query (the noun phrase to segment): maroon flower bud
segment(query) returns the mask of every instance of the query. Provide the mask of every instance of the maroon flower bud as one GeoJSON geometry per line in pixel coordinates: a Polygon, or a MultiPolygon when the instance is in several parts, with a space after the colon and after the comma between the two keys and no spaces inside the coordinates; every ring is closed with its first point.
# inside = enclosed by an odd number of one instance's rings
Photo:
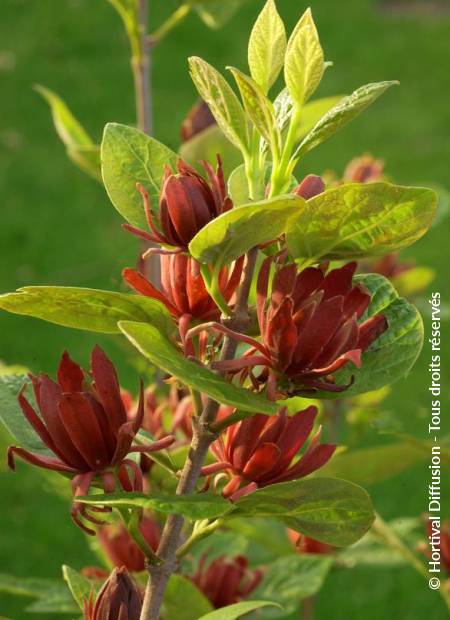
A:
{"type": "Polygon", "coordinates": [[[409,271],[415,267],[415,261],[403,261],[399,260],[399,254],[393,252],[387,254],[371,264],[367,270],[370,273],[377,273],[391,279],[401,274],[409,271]]]}
{"type": "MultiPolygon", "coordinates": [[[[102,527],[98,533],[98,539],[103,550],[110,561],[114,566],[119,568],[123,566],[130,572],[139,572],[145,570],[145,556],[133,539],[124,525],[121,523],[102,527]]],[[[141,521],[139,528],[143,537],[150,547],[156,552],[161,536],[161,529],[159,523],[150,517],[144,517],[141,521]]]]}
{"type": "Polygon", "coordinates": [[[137,187],[143,196],[146,217],[151,233],[145,232],[127,224],[123,227],[130,232],[147,240],[175,247],[186,251],[190,242],[200,229],[212,220],[232,208],[232,203],[227,194],[220,156],[216,171],[207,163],[203,161],[203,166],[207,174],[209,182],[204,179],[195,169],[180,160],[178,164],[178,174],[172,173],[169,167],[166,170],[160,196],[158,221],[154,223],[154,217],[151,211],[148,194],[142,186],[137,187]]]}
{"type": "Polygon", "coordinates": [[[306,176],[303,180],[292,192],[292,193],[304,198],[306,200],[307,200],[321,193],[325,190],[325,184],[320,176],[311,174],[306,176]]]}
{"type": "Polygon", "coordinates": [[[289,540],[293,543],[300,554],[331,554],[335,552],[336,548],[330,545],[308,537],[292,529],[288,529],[287,532],[289,540]]]}
{"type": "Polygon", "coordinates": [[[215,119],[205,101],[200,99],[189,111],[181,126],[181,141],[185,142],[212,125],[216,124],[215,119]]]}
{"type": "MultiPolygon", "coordinates": [[[[207,291],[198,264],[194,259],[183,254],[160,255],[161,267],[161,291],[157,288],[140,273],[133,269],[127,268],[122,272],[125,282],[138,293],[161,301],[168,309],[174,317],[179,318],[184,315],[188,315],[198,319],[206,320],[217,319],[220,315],[220,311],[212,298],[207,291]]],[[[220,271],[219,280],[220,290],[226,302],[230,301],[239,284],[242,272],[243,258],[237,260],[231,273],[225,267],[220,271]]]]}
{"type": "Polygon", "coordinates": [[[344,182],[356,182],[363,183],[374,182],[383,180],[384,166],[384,161],[375,159],[371,154],[364,154],[366,155],[352,159],[347,166],[342,177],[344,182]]]}
{"type": "Polygon", "coordinates": [[[285,410],[274,416],[258,414],[243,420],[227,428],[225,435],[212,444],[211,449],[218,462],[222,465],[221,469],[227,470],[231,478],[223,490],[223,495],[235,499],[260,487],[304,477],[321,467],[330,459],[337,446],[326,444],[319,445],[321,433],[320,428],[299,460],[293,462],[294,458],[306,442],[312,431],[318,410],[312,406],[291,416],[286,415],[285,410]]]}
{"type": "Polygon", "coordinates": [[[114,570],[99,592],[94,603],[92,598],[84,604],[84,616],[86,620],[139,620],[142,608],[142,596],[137,586],[128,574],[127,569],[123,567],[114,569],[114,570]]]}
{"type": "MultiPolygon", "coordinates": [[[[58,382],[53,381],[48,375],[31,376],[36,403],[40,411],[40,417],[35,411],[24,395],[24,387],[17,398],[25,417],[45,445],[55,456],[36,454],[24,448],[12,446],[8,449],[8,462],[11,469],[15,469],[14,457],[18,456],[32,465],[73,475],[72,485],[74,496],[86,495],[94,478],[101,479],[105,492],[115,491],[117,481],[122,488],[129,491],[142,489],[142,473],[134,461],[126,458],[131,451],[150,452],[169,446],[173,441],[172,436],[146,446],[133,444],[134,438],[142,423],[143,413],[143,392],[141,387],[140,404],[133,419],[129,420],[122,400],[116,372],[113,365],[98,345],[92,352],[91,364],[93,383],[91,384],[84,372],[69,356],[67,352],[63,354],[58,370],[58,382]]],[[[95,533],[86,528],[79,519],[80,515],[95,523],[100,523],[91,517],[84,506],[75,503],[72,512],[74,521],[89,533],[95,533]]]]}
{"type": "Polygon", "coordinates": [[[248,570],[248,560],[243,556],[238,556],[234,558],[219,557],[207,566],[207,561],[206,556],[202,556],[195,575],[191,578],[192,582],[196,585],[209,600],[215,608],[220,608],[237,603],[249,595],[259,584],[262,578],[262,572],[259,570],[248,570]]]}

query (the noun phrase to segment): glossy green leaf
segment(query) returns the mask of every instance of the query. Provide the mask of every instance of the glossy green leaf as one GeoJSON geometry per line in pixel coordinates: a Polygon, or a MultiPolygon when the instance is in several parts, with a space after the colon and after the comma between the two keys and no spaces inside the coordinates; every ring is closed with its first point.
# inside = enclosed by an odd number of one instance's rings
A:
{"type": "Polygon", "coordinates": [[[212,611],[213,607],[209,601],[199,589],[193,584],[191,580],[178,574],[173,574],[170,578],[164,596],[161,614],[163,618],[181,620],[197,620],[200,616],[212,611]]]}
{"type": "Polygon", "coordinates": [[[101,175],[99,151],[99,147],[95,145],[86,131],[72,113],[66,104],[57,94],[45,87],[40,85],[36,85],[35,89],[44,99],[50,107],[56,131],[61,140],[65,146],[68,154],[75,164],[79,166],[83,171],[89,174],[101,182],[101,175]]]}
{"type": "Polygon", "coordinates": [[[236,95],[226,80],[215,68],[199,57],[189,57],[189,63],[190,73],[193,81],[202,99],[206,102],[223,133],[236,147],[242,151],[248,152],[248,126],[244,111],[236,95]]]}
{"type": "Polygon", "coordinates": [[[20,288],[17,292],[0,295],[0,308],[13,313],[30,316],[65,326],[84,330],[105,333],[120,333],[117,323],[122,320],[148,322],[157,326],[164,334],[172,334],[176,330],[170,315],[164,306],[160,302],[143,296],[93,289],[69,287],[35,286],[20,288]]]}
{"type": "Polygon", "coordinates": [[[261,88],[263,93],[267,93],[276,80],[284,64],[284,60],[286,49],[286,34],[284,24],[277,10],[274,0],[268,0],[258,17],[254,25],[250,36],[248,50],[248,62],[252,78],[261,88]]]}
{"type": "Polygon", "coordinates": [[[200,617],[196,620],[235,620],[255,610],[270,606],[279,607],[277,603],[266,601],[255,601],[247,601],[238,603],[218,609],[200,617]]]}
{"type": "Polygon", "coordinates": [[[353,281],[363,283],[372,294],[371,303],[362,320],[379,313],[384,313],[389,327],[369,348],[362,356],[362,362],[361,369],[349,364],[335,375],[337,384],[348,384],[353,377],[354,384],[344,393],[346,397],[365,392],[370,392],[395,381],[406,375],[414,364],[420,352],[423,342],[423,324],[420,314],[416,308],[406,300],[399,297],[390,281],[378,274],[358,275],[353,281]]]}
{"type": "Polygon", "coordinates": [[[347,479],[357,484],[367,486],[393,477],[422,462],[427,460],[430,450],[428,445],[419,446],[404,442],[396,442],[383,445],[347,451],[335,455],[320,471],[320,475],[347,479]]]}
{"type": "MultiPolygon", "coordinates": [[[[48,454],[47,450],[38,436],[26,420],[17,400],[18,395],[23,386],[30,383],[28,376],[24,374],[16,374],[12,375],[4,375],[0,376],[0,421],[19,445],[39,454],[48,454]]],[[[29,388],[26,395],[32,400],[32,392],[29,388]]]]}
{"type": "Polygon", "coordinates": [[[180,145],[179,154],[182,159],[197,168],[200,161],[206,161],[215,166],[217,162],[217,155],[219,152],[223,163],[224,176],[228,177],[231,172],[242,162],[242,155],[238,150],[225,136],[217,124],[208,127],[185,142],[180,145]]]}
{"type": "Polygon", "coordinates": [[[120,329],[140,352],[159,368],[184,383],[222,403],[231,405],[244,410],[272,414],[277,412],[277,405],[258,395],[228,382],[224,378],[201,366],[185,358],[180,349],[161,334],[157,327],[147,324],[123,321],[119,325],[120,329]]]}
{"type": "Polygon", "coordinates": [[[78,572],[67,565],[63,565],[62,568],[63,577],[75,601],[80,609],[83,610],[83,603],[88,600],[93,589],[91,581],[78,572]]]}
{"type": "Polygon", "coordinates": [[[276,128],[275,115],[272,103],[260,89],[258,85],[250,77],[233,67],[228,67],[233,75],[237,83],[246,112],[260,134],[269,144],[272,140],[276,128]]]}
{"type": "Polygon", "coordinates": [[[101,148],[102,172],[104,184],[109,197],[114,206],[125,219],[134,226],[147,229],[147,225],[141,195],[136,188],[136,183],[140,183],[149,191],[150,201],[153,209],[158,209],[159,195],[165,166],[168,165],[175,169],[178,156],[172,150],[148,135],[132,127],[115,123],[108,123],[105,127],[101,148]]]}
{"type": "Polygon", "coordinates": [[[192,255],[201,262],[212,263],[219,259],[224,263],[234,260],[256,245],[270,241],[290,229],[293,220],[305,207],[305,202],[301,197],[293,195],[286,195],[234,208],[208,223],[204,228],[200,230],[190,243],[189,248],[192,255]]]}
{"type": "Polygon", "coordinates": [[[167,514],[177,513],[194,520],[201,519],[212,519],[220,517],[234,510],[233,504],[218,495],[210,493],[201,493],[193,495],[163,495],[155,494],[147,495],[142,493],[128,492],[117,493],[96,495],[80,498],[79,501],[93,505],[107,506],[121,508],[137,508],[150,509],[167,514]]]}
{"type": "Polygon", "coordinates": [[[325,68],[324,55],[310,9],[307,9],[296,26],[289,40],[287,48],[285,63],[285,82],[291,96],[297,105],[301,106],[307,101],[317,88],[322,78],[325,68]]]}
{"type": "Polygon", "coordinates": [[[357,89],[350,95],[345,97],[336,105],[329,110],[317,123],[305,137],[295,153],[294,157],[298,159],[326,140],[339,130],[345,126],[369,106],[392,85],[399,84],[395,81],[385,81],[383,82],[367,84],[357,89]]]}
{"type": "Polygon", "coordinates": [[[341,260],[383,254],[409,246],[425,234],[432,222],[436,211],[437,199],[435,192],[425,188],[399,186],[382,182],[366,184],[351,183],[332,188],[308,200],[300,213],[296,224],[287,235],[287,243],[293,257],[313,262],[319,259],[332,259],[341,260]]]}
{"type": "Polygon", "coordinates": [[[292,613],[297,610],[300,600],[315,594],[320,590],[334,562],[334,557],[325,555],[307,554],[291,554],[274,561],[267,565],[262,583],[254,593],[255,597],[278,602],[286,613],[292,613]]]}
{"type": "Polygon", "coordinates": [[[332,478],[317,477],[275,484],[260,489],[236,502],[236,509],[232,516],[245,517],[273,517],[281,520],[289,527],[319,541],[336,546],[347,546],[359,540],[370,527],[374,519],[374,513],[370,498],[364,489],[348,481],[332,478]]]}

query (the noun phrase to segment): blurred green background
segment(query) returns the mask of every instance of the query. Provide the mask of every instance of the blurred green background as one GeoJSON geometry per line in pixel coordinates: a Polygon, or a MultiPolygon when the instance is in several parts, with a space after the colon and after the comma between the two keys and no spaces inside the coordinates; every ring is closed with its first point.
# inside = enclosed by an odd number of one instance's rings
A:
{"type": "MultiPolygon", "coordinates": [[[[134,124],[133,86],[128,63],[128,45],[119,19],[107,0],[0,0],[0,138],[1,252],[0,293],[31,284],[58,284],[121,289],[120,270],[134,263],[138,247],[134,239],[121,231],[121,219],[110,204],[102,187],[82,174],[69,162],[54,132],[46,105],[32,89],[34,83],[44,84],[62,96],[96,140],[100,140],[103,125],[109,120],[134,124]]],[[[346,93],[367,82],[398,78],[402,83],[339,134],[306,158],[303,173],[334,169],[341,173],[348,160],[367,151],[385,160],[388,174],[398,183],[448,185],[450,110],[448,99],[450,92],[450,15],[440,3],[312,0],[312,7],[327,58],[335,64],[326,74],[319,95],[346,93]]],[[[23,464],[16,474],[0,473],[0,571],[18,575],[59,576],[63,561],[80,568],[94,561],[80,532],[69,521],[66,505],[42,487],[42,478],[23,464]]],[[[153,70],[155,136],[176,150],[179,142],[179,124],[196,97],[186,69],[186,56],[199,54],[220,68],[230,63],[245,70],[245,50],[249,30],[263,2],[247,0],[232,20],[221,31],[211,31],[193,14],[154,51],[153,70]]],[[[439,597],[409,568],[382,570],[359,569],[332,573],[316,604],[315,618],[415,619],[447,617],[439,597]]],[[[0,359],[9,364],[23,364],[34,370],[52,372],[64,347],[86,365],[93,342],[101,342],[114,358],[128,387],[133,387],[126,353],[115,340],[68,330],[39,321],[1,313],[0,318],[0,359]]],[[[427,344],[410,378],[395,385],[385,407],[394,412],[404,430],[426,440],[429,396],[427,390],[429,349],[427,344]]],[[[424,465],[370,489],[377,509],[384,517],[415,516],[427,510],[428,466],[424,465]]],[[[437,271],[432,287],[449,300],[448,262],[450,257],[447,219],[404,254],[437,271]]],[[[0,614],[16,620],[32,618],[21,610],[24,602],[0,594],[0,614]]],[[[308,4],[297,0],[278,0],[279,9],[290,28],[308,4]]],[[[151,0],[151,21],[157,25],[177,4],[169,0],[151,0]]],[[[446,348],[444,374],[449,379],[450,347],[446,348]]],[[[444,342],[450,342],[450,323],[444,324],[444,342]]],[[[443,412],[450,402],[449,390],[444,389],[443,412]]]]}

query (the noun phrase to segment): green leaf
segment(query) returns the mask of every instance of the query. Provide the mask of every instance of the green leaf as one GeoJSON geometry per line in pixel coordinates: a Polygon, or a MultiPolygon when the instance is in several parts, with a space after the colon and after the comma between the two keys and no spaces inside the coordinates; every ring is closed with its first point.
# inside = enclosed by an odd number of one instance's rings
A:
{"type": "Polygon", "coordinates": [[[233,16],[242,3],[242,0],[188,0],[189,4],[194,5],[197,12],[202,20],[209,28],[217,30],[225,25],[233,16]]]}
{"type": "Polygon", "coordinates": [[[274,0],[268,0],[258,17],[254,25],[250,36],[248,50],[248,62],[252,78],[261,88],[263,93],[267,93],[276,80],[284,64],[284,60],[286,49],[286,34],[284,24],[277,10],[274,0]]]}
{"type": "Polygon", "coordinates": [[[367,84],[357,89],[350,95],[343,98],[338,104],[333,107],[323,116],[306,136],[300,144],[294,155],[295,160],[300,158],[317,146],[325,141],[340,129],[345,126],[376,100],[382,94],[390,87],[399,83],[396,81],[386,81],[382,82],[367,84]]]}
{"type": "Polygon", "coordinates": [[[84,602],[88,600],[93,589],[91,581],[67,565],[63,565],[62,568],[63,577],[75,601],[80,609],[83,610],[84,602]]]}
{"type": "Polygon", "coordinates": [[[286,195],[234,208],[208,223],[192,240],[189,246],[190,253],[199,261],[205,263],[213,263],[220,259],[224,264],[237,258],[256,245],[267,242],[277,237],[291,228],[293,220],[305,207],[305,202],[301,197],[293,195],[286,195]]]}
{"type": "Polygon", "coordinates": [[[155,494],[147,495],[142,493],[128,492],[117,493],[96,495],[78,498],[80,502],[92,505],[108,506],[119,508],[138,508],[149,509],[168,514],[181,514],[193,520],[218,518],[234,510],[234,505],[220,496],[210,493],[201,493],[193,495],[161,495],[155,494]]]}
{"type": "Polygon", "coordinates": [[[317,88],[322,78],[325,68],[324,56],[310,8],[308,8],[303,15],[291,35],[287,48],[285,64],[285,82],[291,96],[297,105],[301,106],[307,101],[317,88]]]}
{"type": "Polygon", "coordinates": [[[83,171],[88,173],[96,179],[101,181],[101,175],[99,155],[99,147],[95,145],[86,131],[74,116],[66,104],[57,94],[45,87],[40,85],[36,85],[35,89],[44,99],[49,105],[51,110],[56,132],[65,146],[69,156],[83,171]]]}
{"type": "Polygon", "coordinates": [[[215,68],[199,57],[189,57],[189,63],[190,73],[193,81],[201,97],[208,105],[220,128],[229,141],[243,152],[248,152],[249,139],[247,122],[244,111],[236,95],[226,80],[215,68]]]}
{"type": "Polygon", "coordinates": [[[258,601],[249,601],[238,603],[218,609],[200,617],[196,620],[234,620],[257,609],[270,606],[279,607],[277,603],[266,601],[258,601]]]}
{"type": "Polygon", "coordinates": [[[393,477],[427,459],[430,448],[426,445],[420,446],[404,442],[397,442],[384,445],[353,450],[337,454],[320,471],[320,475],[347,479],[355,483],[367,486],[393,477]]]}
{"type": "Polygon", "coordinates": [[[120,333],[117,322],[123,320],[154,323],[163,333],[169,335],[174,333],[175,327],[170,315],[164,306],[158,301],[138,295],[84,288],[42,286],[20,288],[17,292],[0,295],[0,308],[16,314],[31,316],[68,327],[103,333],[120,333]]]}
{"type": "Polygon", "coordinates": [[[203,367],[185,358],[181,351],[170,341],[161,334],[157,328],[151,325],[126,321],[122,321],[119,326],[121,330],[138,350],[146,357],[164,371],[175,377],[185,384],[211,397],[218,402],[231,405],[244,410],[272,414],[277,413],[277,405],[258,395],[228,382],[222,377],[203,367]]]}
{"type": "Polygon", "coordinates": [[[365,490],[350,482],[338,479],[320,477],[287,482],[271,485],[258,490],[235,503],[236,509],[232,517],[273,517],[281,520],[289,527],[319,541],[336,546],[347,546],[359,540],[370,527],[374,519],[373,507],[369,496],[365,490]]]}
{"type": "Polygon", "coordinates": [[[108,123],[105,127],[101,148],[102,172],[104,184],[109,197],[114,206],[125,219],[134,226],[147,229],[147,225],[141,196],[135,187],[138,182],[144,186],[149,193],[152,208],[158,209],[159,195],[165,166],[169,164],[174,170],[178,157],[172,150],[148,135],[132,127],[115,123],[108,123]]]}
{"type": "MultiPolygon", "coordinates": [[[[0,376],[0,420],[8,431],[17,442],[21,446],[39,454],[48,454],[48,452],[40,439],[31,426],[26,421],[17,399],[19,392],[25,384],[30,383],[28,376],[24,374],[17,374],[15,375],[6,375],[0,376]]],[[[27,395],[31,398],[30,391],[27,395]]]]}
{"type": "Polygon", "coordinates": [[[268,143],[271,143],[276,130],[275,116],[273,106],[271,102],[252,79],[234,67],[228,67],[235,79],[239,89],[244,105],[246,112],[260,134],[268,143]]]}
{"type": "Polygon", "coordinates": [[[420,352],[423,342],[423,323],[419,312],[414,306],[404,299],[399,297],[390,281],[378,274],[356,275],[354,283],[360,282],[367,287],[372,296],[371,302],[362,320],[379,313],[384,313],[388,323],[388,328],[371,346],[362,356],[362,363],[361,368],[347,367],[336,373],[336,384],[348,384],[353,376],[354,382],[345,393],[346,397],[365,392],[370,392],[395,381],[406,375],[414,364],[420,352]]]}
{"type": "Polygon", "coordinates": [[[217,163],[217,153],[220,153],[223,164],[225,178],[242,162],[242,157],[240,153],[232,143],[228,141],[217,124],[213,124],[180,145],[179,156],[185,161],[196,167],[200,161],[206,161],[213,165],[217,163]]]}
{"type": "Polygon", "coordinates": [[[342,95],[330,96],[313,100],[305,104],[302,108],[297,138],[300,139],[307,135],[322,117],[326,114],[342,99],[342,95]]]}
{"type": "Polygon", "coordinates": [[[300,600],[315,594],[320,590],[334,562],[334,558],[330,556],[309,554],[290,554],[267,565],[263,581],[254,594],[255,597],[278,602],[287,613],[297,610],[300,600]]]}
{"type": "Polygon", "coordinates": [[[196,620],[202,615],[212,611],[213,607],[209,601],[193,583],[190,579],[174,573],[170,578],[164,596],[162,611],[162,617],[169,619],[184,620],[196,620]]]}
{"type": "Polygon", "coordinates": [[[407,297],[412,297],[424,292],[435,278],[436,274],[435,271],[427,267],[419,266],[407,270],[392,277],[392,282],[401,295],[407,297]]]}
{"type": "Polygon", "coordinates": [[[321,258],[341,260],[383,254],[409,246],[423,236],[432,223],[436,211],[437,199],[435,192],[425,188],[398,186],[383,182],[365,184],[351,183],[332,188],[308,200],[300,211],[297,222],[286,235],[289,249],[294,258],[301,258],[313,262],[321,258]]]}
{"type": "Polygon", "coordinates": [[[0,591],[18,597],[32,598],[36,599],[32,604],[27,607],[26,611],[33,613],[68,613],[73,614],[79,611],[74,603],[70,594],[65,586],[61,581],[50,579],[43,579],[31,577],[16,577],[5,574],[0,574],[0,591]]]}

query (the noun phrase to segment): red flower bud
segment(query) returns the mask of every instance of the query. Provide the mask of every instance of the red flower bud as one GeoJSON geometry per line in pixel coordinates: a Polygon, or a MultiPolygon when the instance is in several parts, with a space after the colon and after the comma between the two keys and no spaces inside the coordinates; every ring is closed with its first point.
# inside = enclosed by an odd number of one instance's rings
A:
{"type": "Polygon", "coordinates": [[[212,125],[217,124],[206,102],[200,99],[189,111],[181,126],[181,141],[185,142],[212,125]]]}
{"type": "Polygon", "coordinates": [[[259,570],[248,570],[248,560],[243,556],[238,556],[234,558],[219,557],[207,566],[207,561],[206,556],[202,556],[200,560],[196,573],[191,579],[194,584],[198,587],[215,608],[220,608],[237,603],[249,595],[259,584],[262,578],[262,572],[259,570]]]}
{"type": "MultiPolygon", "coordinates": [[[[183,254],[160,255],[161,267],[161,291],[157,288],[140,273],[133,269],[127,268],[122,272],[125,282],[138,293],[159,300],[164,304],[174,317],[179,318],[184,315],[188,315],[198,319],[206,320],[215,319],[220,316],[220,311],[207,291],[197,262],[192,258],[183,254]]],[[[243,257],[235,262],[235,265],[230,275],[227,268],[221,269],[219,277],[219,285],[225,301],[230,301],[239,284],[242,271],[243,257]]]]}
{"type": "MultiPolygon", "coordinates": [[[[99,530],[98,539],[103,550],[110,561],[114,566],[119,568],[123,566],[130,572],[139,572],[145,570],[145,556],[133,539],[124,525],[120,523],[103,527],[99,530]]],[[[145,540],[152,549],[156,552],[161,536],[161,529],[157,521],[149,517],[144,517],[141,521],[139,528],[145,540]]]]}
{"type": "MultiPolygon", "coordinates": [[[[35,454],[26,449],[14,446],[8,448],[8,462],[11,469],[15,469],[14,456],[18,456],[32,465],[73,475],[72,485],[74,496],[87,494],[94,477],[101,478],[105,492],[114,492],[117,481],[124,490],[142,490],[142,473],[134,461],[126,458],[131,451],[150,452],[167,447],[174,439],[169,437],[147,446],[133,445],[134,438],[142,423],[143,413],[143,392],[141,388],[140,404],[133,419],[129,420],[121,397],[117,375],[113,365],[98,345],[92,352],[91,364],[93,381],[92,385],[83,371],[69,356],[67,352],[63,354],[58,370],[58,382],[53,381],[48,375],[31,376],[36,402],[41,415],[37,414],[24,395],[24,388],[20,393],[18,399],[24,415],[44,444],[55,455],[35,454]]],[[[86,528],[79,519],[80,514],[95,524],[99,521],[90,516],[84,506],[74,503],[72,514],[75,522],[89,533],[95,533],[86,528]]]]}
{"type": "Polygon", "coordinates": [[[299,460],[294,462],[294,458],[305,444],[312,431],[318,410],[312,406],[289,417],[284,411],[274,416],[258,414],[243,420],[227,428],[225,435],[212,444],[211,449],[216,458],[231,475],[231,479],[223,491],[224,496],[230,496],[234,499],[259,487],[300,478],[306,476],[324,465],[331,457],[337,446],[326,444],[319,445],[321,432],[320,428],[299,460]]]}
{"type": "Polygon", "coordinates": [[[331,554],[335,552],[336,548],[330,545],[308,537],[292,529],[288,529],[287,532],[289,540],[293,543],[300,554],[331,554]]]}
{"type": "Polygon", "coordinates": [[[114,570],[99,592],[94,603],[92,599],[85,603],[84,614],[86,620],[139,620],[142,608],[142,596],[137,586],[128,574],[126,568],[122,567],[114,570]]]}
{"type": "Polygon", "coordinates": [[[321,193],[325,190],[325,185],[321,177],[316,175],[310,174],[304,178],[302,182],[292,191],[292,193],[302,197],[307,200],[321,193]]]}
{"type": "Polygon", "coordinates": [[[158,220],[156,224],[150,207],[148,194],[142,186],[137,187],[142,194],[144,202],[144,208],[151,233],[145,232],[127,224],[123,227],[130,232],[147,240],[187,250],[190,242],[197,233],[210,221],[232,208],[232,203],[227,194],[220,156],[216,171],[207,163],[203,163],[209,182],[204,179],[195,169],[182,161],[178,161],[178,173],[174,174],[167,167],[160,196],[158,220]]]}

